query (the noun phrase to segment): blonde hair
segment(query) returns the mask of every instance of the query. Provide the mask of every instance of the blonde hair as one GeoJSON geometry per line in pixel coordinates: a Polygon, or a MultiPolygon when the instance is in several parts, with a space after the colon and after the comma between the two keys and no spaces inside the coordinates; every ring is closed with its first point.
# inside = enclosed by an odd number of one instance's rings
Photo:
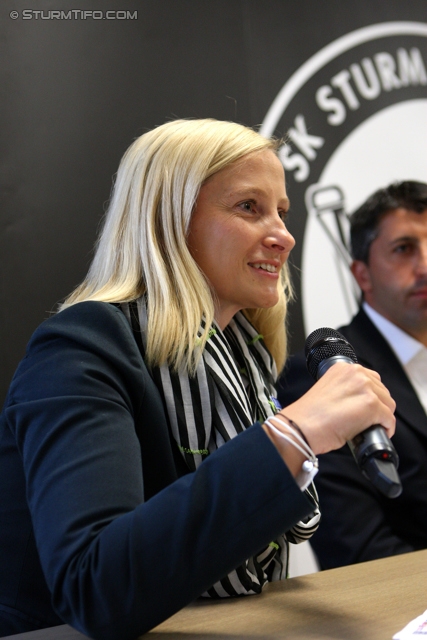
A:
{"type": "MultiPolygon", "coordinates": [[[[247,154],[268,149],[276,150],[278,142],[263,137],[253,130],[235,123],[204,119],[200,120],[176,120],[155,128],[138,138],[125,153],[119,167],[110,203],[89,271],[85,279],[62,304],[61,310],[78,302],[92,300],[108,302],[127,302],[147,293],[147,314],[148,318],[146,359],[149,366],[158,366],[166,361],[175,368],[183,366],[192,373],[206,341],[214,316],[214,297],[208,283],[190,253],[186,242],[190,221],[200,188],[209,177],[247,154]],[[206,319],[206,329],[200,341],[196,339],[202,318],[206,319]]],[[[287,301],[291,292],[288,270],[285,265],[282,273],[278,304],[269,309],[250,309],[243,311],[262,335],[279,369],[283,366],[286,354],[286,339],[285,322],[287,301]]]]}

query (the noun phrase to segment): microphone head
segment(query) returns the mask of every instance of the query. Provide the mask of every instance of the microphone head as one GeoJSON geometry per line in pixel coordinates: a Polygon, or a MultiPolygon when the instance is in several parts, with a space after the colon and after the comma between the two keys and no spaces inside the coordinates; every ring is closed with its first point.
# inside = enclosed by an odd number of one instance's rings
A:
{"type": "Polygon", "coordinates": [[[357,358],[353,348],[343,335],[331,328],[323,327],[312,332],[307,338],[305,346],[305,353],[308,370],[315,380],[318,376],[318,368],[321,362],[334,356],[341,356],[356,364],[357,358]]]}

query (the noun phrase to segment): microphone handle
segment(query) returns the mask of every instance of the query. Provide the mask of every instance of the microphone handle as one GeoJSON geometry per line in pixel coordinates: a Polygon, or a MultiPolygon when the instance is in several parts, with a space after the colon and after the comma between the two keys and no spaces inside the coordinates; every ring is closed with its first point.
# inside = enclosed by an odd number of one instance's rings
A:
{"type": "MultiPolygon", "coordinates": [[[[380,492],[391,498],[399,496],[403,490],[397,470],[399,462],[398,454],[383,428],[379,425],[373,425],[360,433],[347,443],[357,464],[362,472],[380,492]]],[[[332,366],[340,360],[354,365],[353,359],[338,354],[322,360],[317,368],[317,380],[332,366]]]]}

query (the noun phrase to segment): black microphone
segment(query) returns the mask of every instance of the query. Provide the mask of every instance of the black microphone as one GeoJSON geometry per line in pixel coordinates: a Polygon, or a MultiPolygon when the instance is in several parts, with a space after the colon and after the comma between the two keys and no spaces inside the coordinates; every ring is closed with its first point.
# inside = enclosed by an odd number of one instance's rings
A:
{"type": "MultiPolygon", "coordinates": [[[[399,462],[398,455],[384,428],[379,425],[372,425],[347,443],[361,471],[373,484],[378,490],[390,498],[400,496],[402,489],[401,482],[397,470],[399,462]]],[[[342,334],[332,328],[321,328],[312,332],[306,340],[305,351],[307,367],[313,378],[317,380],[332,366],[339,361],[350,363],[357,363],[357,359],[354,349],[342,334]]]]}

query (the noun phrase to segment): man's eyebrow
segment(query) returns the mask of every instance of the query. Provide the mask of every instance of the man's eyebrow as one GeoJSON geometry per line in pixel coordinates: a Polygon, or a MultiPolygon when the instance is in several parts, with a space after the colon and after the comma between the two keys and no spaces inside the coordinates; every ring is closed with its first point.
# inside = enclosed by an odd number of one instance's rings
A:
{"type": "Polygon", "coordinates": [[[400,236],[391,240],[390,240],[389,244],[391,245],[396,244],[402,242],[419,242],[419,238],[417,236],[405,235],[404,236],[400,236]]]}

